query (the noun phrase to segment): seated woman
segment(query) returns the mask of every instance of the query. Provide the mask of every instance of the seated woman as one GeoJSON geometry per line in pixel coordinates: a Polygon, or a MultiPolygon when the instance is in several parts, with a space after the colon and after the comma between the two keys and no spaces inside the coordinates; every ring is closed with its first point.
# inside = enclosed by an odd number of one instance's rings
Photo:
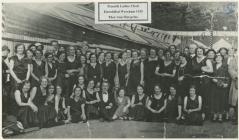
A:
{"type": "Polygon", "coordinates": [[[72,99],[71,97],[67,106],[68,113],[67,118],[67,119],[66,123],[70,122],[75,123],[82,121],[85,123],[86,122],[87,122],[86,116],[85,113],[85,100],[82,96],[82,89],[78,86],[73,89],[73,92],[74,94],[72,99]]]}
{"type": "Polygon", "coordinates": [[[14,111],[18,121],[20,121],[23,125],[24,128],[27,128],[38,125],[38,123],[39,123],[37,114],[38,110],[37,106],[30,100],[30,83],[29,81],[25,81],[18,87],[20,88],[16,90],[14,94],[15,97],[16,105],[14,105],[15,109],[15,111],[14,111]]]}
{"type": "Polygon", "coordinates": [[[122,119],[126,120],[127,118],[128,112],[129,114],[130,101],[129,97],[125,96],[125,89],[121,88],[118,93],[118,96],[117,94],[116,96],[117,92],[114,93],[116,105],[117,105],[117,108],[112,118],[114,120],[118,119],[122,119]]]}
{"type": "Polygon", "coordinates": [[[160,85],[155,85],[154,88],[154,93],[150,99],[149,100],[147,106],[149,113],[148,112],[148,117],[147,121],[156,122],[162,122],[164,118],[165,109],[166,107],[167,101],[163,93],[162,93],[160,85]]]}
{"type": "Polygon", "coordinates": [[[184,105],[185,119],[185,123],[189,125],[202,125],[203,121],[202,114],[201,108],[202,110],[202,100],[201,96],[200,96],[196,94],[196,90],[195,86],[191,86],[189,90],[189,95],[187,96],[185,96],[184,101],[184,105]]]}
{"type": "Polygon", "coordinates": [[[176,122],[180,121],[182,114],[182,100],[181,96],[178,95],[176,91],[176,89],[174,85],[171,85],[169,90],[170,92],[169,96],[167,98],[166,115],[168,123],[169,122],[176,122]]]}
{"type": "Polygon", "coordinates": [[[66,104],[65,97],[62,96],[65,94],[62,94],[62,90],[61,86],[57,86],[56,88],[55,103],[55,109],[57,113],[57,117],[56,121],[62,121],[67,119],[67,108],[65,102],[66,104]]]}
{"type": "Polygon", "coordinates": [[[93,119],[98,118],[99,114],[99,110],[98,109],[100,100],[98,92],[95,92],[94,89],[94,80],[89,80],[88,83],[87,90],[86,88],[85,94],[86,95],[82,94],[84,98],[85,95],[86,103],[85,101],[86,105],[86,115],[88,119],[93,119]]]}
{"type": "Polygon", "coordinates": [[[138,85],[137,88],[137,94],[133,95],[132,98],[131,103],[131,107],[129,115],[130,116],[129,118],[130,120],[143,121],[146,119],[146,108],[147,110],[146,106],[148,101],[148,96],[144,93],[144,89],[142,85],[138,85]]]}
{"type": "Polygon", "coordinates": [[[52,125],[53,124],[56,117],[56,112],[54,106],[54,86],[48,86],[50,88],[47,88],[48,83],[48,81],[46,77],[41,77],[40,82],[40,86],[36,87],[33,87],[31,91],[31,97],[30,97],[33,102],[38,108],[38,118],[40,122],[40,127],[48,127],[52,125]]]}

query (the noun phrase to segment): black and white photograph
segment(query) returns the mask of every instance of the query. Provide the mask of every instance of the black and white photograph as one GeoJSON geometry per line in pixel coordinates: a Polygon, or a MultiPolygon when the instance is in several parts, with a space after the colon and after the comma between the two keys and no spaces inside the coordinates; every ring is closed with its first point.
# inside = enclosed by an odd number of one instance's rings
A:
{"type": "Polygon", "coordinates": [[[149,1],[143,2],[126,2],[114,1],[98,3],[93,1],[89,2],[66,2],[2,2],[2,48],[1,53],[2,85],[1,89],[2,93],[2,138],[14,139],[19,138],[27,139],[64,138],[238,138],[238,5],[238,1],[182,2],[153,2],[149,1]]]}

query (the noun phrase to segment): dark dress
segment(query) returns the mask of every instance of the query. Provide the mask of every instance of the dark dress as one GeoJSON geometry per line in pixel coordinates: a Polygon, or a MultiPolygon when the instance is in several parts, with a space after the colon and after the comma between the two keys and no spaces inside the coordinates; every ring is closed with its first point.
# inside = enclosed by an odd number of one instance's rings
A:
{"type": "MultiPolygon", "coordinates": [[[[55,75],[57,71],[57,64],[56,63],[52,63],[52,67],[48,64],[47,63],[48,71],[48,78],[53,78],[55,75]]],[[[52,81],[51,81],[54,86],[56,83],[56,79],[52,81]]]]}
{"type": "MultiPolygon", "coordinates": [[[[77,79],[77,73],[73,73],[72,75],[69,76],[71,77],[65,78],[66,85],[65,83],[66,87],[65,87],[66,89],[66,97],[68,98],[71,94],[73,90],[73,85],[76,83],[77,79]]],[[[72,62],[67,59],[66,60],[66,71],[69,70],[73,69],[77,69],[80,68],[81,65],[80,65],[79,61],[77,61],[76,57],[73,62],[72,60],[72,62]]]]}
{"type": "MultiPolygon", "coordinates": [[[[18,106],[18,105],[15,100],[15,106],[14,104],[15,108],[14,111],[16,114],[17,120],[21,122],[22,123],[24,128],[28,128],[30,127],[37,126],[39,122],[37,113],[32,110],[29,106],[18,106]]],[[[30,98],[30,97],[29,93],[26,98],[23,93],[20,91],[21,93],[20,98],[21,96],[21,100],[23,103],[27,103],[29,98],[30,98]]]]}
{"type": "Polygon", "coordinates": [[[5,59],[9,59],[7,58],[2,57],[2,102],[3,108],[2,108],[4,113],[6,113],[10,111],[9,105],[10,101],[10,97],[11,85],[9,77],[11,75],[6,71],[9,71],[9,69],[7,65],[4,61],[5,59]]]}
{"type": "MultiPolygon", "coordinates": [[[[162,95],[160,99],[156,99],[154,95],[151,95],[153,96],[149,99],[151,102],[151,103],[150,107],[155,110],[157,111],[161,109],[164,105],[164,102],[166,99],[164,95],[162,95]]],[[[164,113],[165,115],[165,111],[163,111],[160,113],[152,113],[150,110],[147,115],[148,115],[148,121],[155,122],[159,122],[163,121],[163,120],[165,116],[164,113]]]]}
{"type": "Polygon", "coordinates": [[[144,121],[146,118],[147,113],[146,110],[147,112],[146,103],[148,97],[149,96],[145,95],[144,96],[140,101],[139,96],[138,94],[133,95],[135,96],[135,100],[134,104],[137,104],[141,102],[143,104],[141,105],[137,105],[131,108],[130,111],[129,116],[133,118],[135,119],[133,120],[140,121],[144,121]]]}
{"type": "Polygon", "coordinates": [[[70,111],[71,117],[71,121],[72,123],[76,123],[83,120],[81,117],[82,113],[82,111],[81,107],[84,103],[85,105],[85,99],[83,98],[81,98],[77,101],[73,99],[70,99],[69,101],[70,111]]]}
{"type": "MultiPolygon", "coordinates": [[[[33,61],[32,63],[33,69],[33,74],[39,79],[43,76],[45,75],[45,62],[43,61],[42,60],[40,65],[35,62],[37,61],[33,61]]],[[[33,86],[39,86],[40,83],[33,78],[31,78],[32,87],[33,86]]]]}
{"type": "MultiPolygon", "coordinates": [[[[195,111],[189,114],[186,114],[185,117],[186,120],[185,120],[188,125],[201,125],[203,121],[202,116],[202,115],[201,111],[195,111]]],[[[186,109],[194,109],[198,108],[199,104],[198,95],[196,95],[196,97],[193,101],[188,95],[187,98],[187,102],[186,109]]]]}
{"type": "Polygon", "coordinates": [[[179,114],[178,113],[178,106],[182,106],[182,100],[181,96],[179,96],[175,95],[174,97],[170,95],[169,96],[167,99],[166,114],[168,121],[169,122],[175,122],[176,120],[176,116],[177,118],[179,114]]]}
{"type": "Polygon", "coordinates": [[[127,73],[127,64],[126,62],[123,66],[120,62],[118,65],[118,74],[120,87],[125,87],[126,85],[126,78],[125,77],[127,73]]]}
{"type": "MultiPolygon", "coordinates": [[[[99,109],[98,111],[99,104],[97,103],[93,104],[86,104],[86,117],[89,119],[97,118],[99,114],[99,109]]],[[[89,90],[85,90],[86,101],[88,102],[92,101],[97,100],[97,92],[93,92],[93,94],[91,94],[87,91],[89,90]]]]}
{"type": "Polygon", "coordinates": [[[128,82],[127,89],[127,95],[131,97],[132,95],[136,93],[137,87],[140,83],[141,78],[141,74],[140,69],[141,61],[135,62],[133,59],[130,65],[130,70],[128,82]]]}
{"type": "Polygon", "coordinates": [[[87,77],[88,79],[86,80],[93,79],[95,83],[100,82],[101,82],[102,74],[102,69],[99,63],[96,63],[95,67],[90,64],[88,64],[87,69],[87,77]]]}
{"type": "Polygon", "coordinates": [[[113,115],[115,111],[115,104],[114,97],[113,93],[109,93],[108,91],[107,95],[108,93],[108,97],[104,102],[103,98],[103,94],[101,91],[99,94],[100,100],[101,100],[99,105],[100,107],[100,117],[105,120],[110,121],[112,120],[113,115]],[[108,105],[113,104],[112,108],[108,109],[106,109],[106,106],[110,106],[108,105]]]}
{"type": "Polygon", "coordinates": [[[145,93],[148,95],[152,94],[153,92],[154,85],[157,83],[159,84],[157,80],[157,77],[155,73],[156,67],[159,66],[159,68],[161,64],[160,63],[161,61],[159,60],[162,60],[157,58],[153,59],[149,58],[145,60],[144,67],[144,71],[145,69],[144,73],[145,89],[145,93]]]}
{"type": "Polygon", "coordinates": [[[110,88],[111,90],[114,86],[114,80],[116,73],[116,64],[114,62],[110,62],[108,65],[105,61],[102,66],[103,76],[104,79],[107,79],[110,84],[110,88]]]}
{"type": "MultiPolygon", "coordinates": [[[[169,93],[169,89],[170,85],[175,83],[175,81],[174,77],[168,77],[164,76],[163,78],[162,76],[162,81],[164,82],[161,82],[163,92],[165,93],[169,93]]],[[[174,63],[173,60],[170,64],[166,65],[165,64],[164,62],[164,68],[163,73],[172,74],[173,74],[173,71],[177,69],[176,68],[174,63]]]]}
{"type": "Polygon", "coordinates": [[[65,81],[66,67],[66,63],[64,62],[61,62],[57,63],[57,69],[58,71],[56,81],[56,85],[61,87],[63,91],[64,94],[65,92],[65,87],[66,89],[65,83],[66,85],[65,81]]]}
{"type": "Polygon", "coordinates": [[[65,98],[61,96],[59,101],[58,108],[58,114],[57,115],[58,121],[65,120],[67,119],[67,114],[64,113],[65,108],[63,108],[63,101],[65,98]]]}
{"type": "Polygon", "coordinates": [[[187,63],[186,65],[181,67],[180,65],[176,70],[176,77],[175,75],[177,82],[177,91],[178,95],[182,97],[183,99],[186,95],[187,97],[187,94],[189,90],[190,84],[191,84],[190,77],[186,76],[190,74],[190,65],[187,63]],[[182,81],[178,81],[178,78],[182,76],[184,76],[183,80],[182,81]]]}
{"type": "Polygon", "coordinates": [[[223,84],[228,84],[229,87],[229,82],[228,67],[224,64],[217,69],[215,63],[214,68],[214,77],[224,77],[228,79],[217,79],[218,81],[217,83],[213,82],[212,91],[211,102],[211,108],[213,113],[224,113],[225,110],[226,112],[225,104],[227,103],[224,103],[228,100],[227,96],[228,97],[227,87],[224,88],[222,85],[223,84]]]}

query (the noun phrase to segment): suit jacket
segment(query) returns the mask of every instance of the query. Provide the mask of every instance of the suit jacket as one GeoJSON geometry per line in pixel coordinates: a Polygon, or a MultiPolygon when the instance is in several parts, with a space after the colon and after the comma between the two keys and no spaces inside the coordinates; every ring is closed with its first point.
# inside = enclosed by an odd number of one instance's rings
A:
{"type": "Polygon", "coordinates": [[[110,105],[110,103],[112,103],[114,107],[115,104],[114,95],[112,92],[108,92],[108,101],[106,102],[105,103],[103,99],[103,95],[102,91],[99,92],[100,102],[100,108],[105,107],[110,105]]]}

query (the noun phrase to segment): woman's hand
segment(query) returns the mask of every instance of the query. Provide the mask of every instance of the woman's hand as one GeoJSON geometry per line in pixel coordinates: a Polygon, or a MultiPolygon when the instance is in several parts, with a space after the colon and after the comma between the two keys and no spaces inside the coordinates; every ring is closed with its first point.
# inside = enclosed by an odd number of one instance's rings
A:
{"type": "Polygon", "coordinates": [[[178,81],[183,81],[184,77],[185,76],[182,76],[178,78],[178,81]]]}
{"type": "Polygon", "coordinates": [[[144,81],[142,79],[140,82],[141,85],[144,85],[144,81]]]}
{"type": "Polygon", "coordinates": [[[212,79],[213,82],[217,83],[219,81],[216,79],[212,79]]]}
{"type": "Polygon", "coordinates": [[[22,83],[22,80],[18,79],[16,81],[18,84],[22,83]]]}
{"type": "Polygon", "coordinates": [[[86,120],[86,115],[83,113],[82,112],[81,118],[84,120],[86,120]]]}
{"type": "Polygon", "coordinates": [[[123,110],[124,114],[126,112],[128,108],[126,107],[124,107],[123,110]]]}
{"type": "Polygon", "coordinates": [[[67,114],[68,110],[66,107],[64,110],[64,114],[67,114]]]}
{"type": "Polygon", "coordinates": [[[179,116],[175,118],[177,119],[175,120],[180,120],[181,117],[179,116]]]}
{"type": "Polygon", "coordinates": [[[38,112],[38,110],[37,106],[33,105],[35,104],[30,104],[30,106],[33,111],[34,112],[38,112]]]}
{"type": "Polygon", "coordinates": [[[111,109],[113,107],[109,106],[104,107],[107,109],[111,109]]]}

